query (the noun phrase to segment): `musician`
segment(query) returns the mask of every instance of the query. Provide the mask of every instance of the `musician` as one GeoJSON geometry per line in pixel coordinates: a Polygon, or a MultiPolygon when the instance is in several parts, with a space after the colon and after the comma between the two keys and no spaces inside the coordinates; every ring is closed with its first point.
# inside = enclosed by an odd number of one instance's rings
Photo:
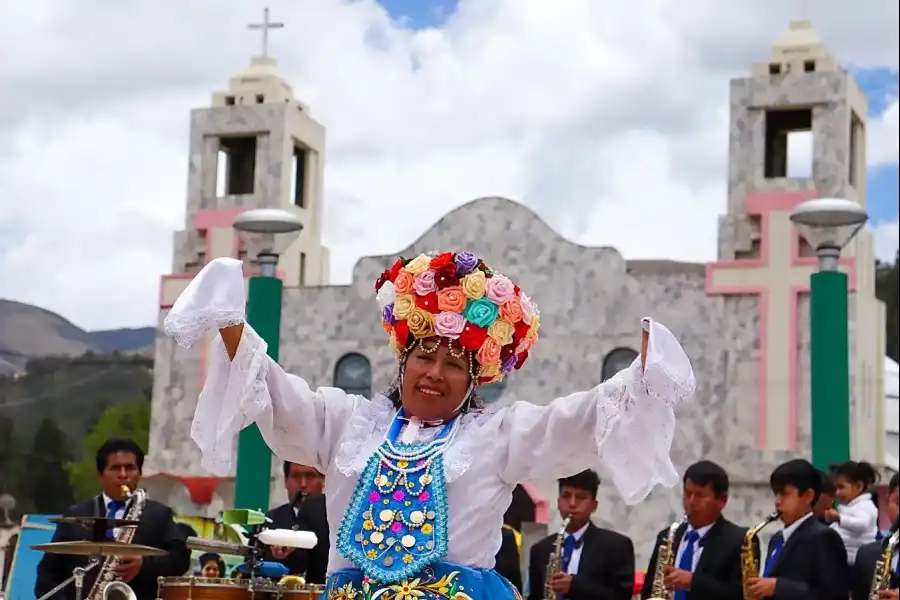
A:
{"type": "Polygon", "coordinates": [[[309,550],[271,546],[266,549],[264,560],[280,562],[288,568],[291,575],[303,576],[308,583],[325,584],[330,544],[325,499],[323,493],[325,477],[313,467],[285,461],[283,467],[287,495],[290,501],[271,510],[268,514],[274,528],[310,531],[315,533],[318,540],[316,546],[309,550]]]}
{"type": "Polygon", "coordinates": [[[522,577],[520,561],[520,540],[519,535],[511,526],[504,524],[502,530],[502,539],[501,546],[496,556],[495,571],[506,579],[521,593],[522,589],[522,577]]]}
{"type": "Polygon", "coordinates": [[[846,550],[839,534],[814,517],[813,507],[818,499],[821,480],[818,470],[805,459],[792,459],[778,466],[770,476],[770,487],[775,498],[775,507],[784,526],[782,530],[773,536],[768,546],[762,576],[750,578],[750,591],[758,597],[779,600],[846,600],[850,592],[846,550]]]}
{"type": "MultiPolygon", "coordinates": [[[[674,566],[664,568],[666,588],[675,591],[674,600],[743,600],[740,551],[746,530],[725,518],[722,514],[728,502],[729,480],[727,473],[721,466],[711,461],[703,460],[688,467],[683,476],[683,505],[688,522],[677,529],[673,540],[674,566]]],[[[658,548],[668,533],[668,526],[658,536],[649,564],[641,596],[643,600],[651,597],[653,578],[656,569],[658,548]]],[[[755,560],[759,560],[758,543],[755,547],[755,560]]]]}
{"type": "Polygon", "coordinates": [[[208,552],[199,556],[198,561],[200,568],[199,576],[205,578],[224,578],[226,573],[226,564],[221,556],[217,553],[208,552]]]}
{"type": "MultiPolygon", "coordinates": [[[[561,571],[551,575],[550,587],[556,593],[567,600],[631,600],[634,582],[635,563],[633,543],[628,537],[613,531],[597,527],[590,522],[591,516],[598,508],[597,495],[601,481],[596,472],[588,470],[559,480],[558,508],[561,515],[571,517],[563,547],[560,563],[561,571]]],[[[544,595],[546,572],[558,535],[554,534],[545,538],[533,546],[530,553],[529,576],[529,600],[543,600],[544,595]]]]}
{"type": "MultiPolygon", "coordinates": [[[[862,546],[858,552],[852,575],[853,589],[853,600],[867,600],[874,574],[876,562],[881,558],[892,533],[900,527],[900,519],[898,515],[900,508],[900,474],[894,474],[889,483],[887,512],[893,523],[891,528],[884,535],[885,539],[862,546]]],[[[894,547],[891,564],[892,574],[889,590],[882,592],[880,598],[889,598],[895,600],[899,598],[900,578],[898,574],[898,556],[900,556],[900,549],[894,547]]]]}
{"type": "MultiPolygon", "coordinates": [[[[190,553],[186,546],[184,537],[174,522],[172,510],[161,503],[148,499],[143,507],[132,543],[162,549],[167,553],[161,556],[135,557],[120,557],[116,575],[133,588],[138,600],[155,600],[157,591],[157,577],[182,576],[190,568],[190,553]]],[[[96,465],[101,493],[94,497],[75,504],[65,511],[64,516],[123,518],[131,507],[122,497],[121,486],[126,485],[133,490],[138,487],[144,460],[144,452],[134,441],[122,439],[113,439],[104,443],[96,453],[96,465]]],[[[87,565],[87,557],[45,553],[38,566],[35,592],[37,599],[71,576],[75,567],[87,565]]],[[[80,526],[65,524],[58,524],[51,542],[90,540],[90,531],[80,526]]],[[[105,562],[104,558],[100,565],[90,570],[84,578],[83,593],[86,598],[105,562]]],[[[75,597],[75,583],[71,583],[52,596],[52,600],[69,600],[75,597]]],[[[116,535],[122,530],[114,530],[108,534],[116,535]]]]}

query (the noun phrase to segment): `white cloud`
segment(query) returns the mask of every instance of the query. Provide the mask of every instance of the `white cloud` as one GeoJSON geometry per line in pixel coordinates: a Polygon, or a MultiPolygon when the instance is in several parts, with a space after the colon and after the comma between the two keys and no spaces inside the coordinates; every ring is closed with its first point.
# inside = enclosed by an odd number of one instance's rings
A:
{"type": "Polygon", "coordinates": [[[894,221],[877,223],[872,230],[874,243],[874,250],[876,258],[886,262],[893,263],[900,245],[900,223],[895,219],[894,221]]]}
{"type": "Polygon", "coordinates": [[[900,152],[900,105],[895,97],[881,114],[877,116],[871,125],[867,160],[872,165],[897,165],[900,152]]]}
{"type": "MultiPolygon", "coordinates": [[[[296,2],[271,0],[272,17],[287,22],[286,30],[274,32],[271,47],[299,95],[328,130],[325,241],[332,249],[332,272],[344,282],[359,255],[398,251],[449,209],[480,195],[501,194],[520,199],[570,238],[587,244],[616,246],[627,256],[705,260],[715,254],[716,216],[724,209],[728,78],[748,74],[751,61],[763,59],[791,16],[791,4],[776,0],[664,0],[561,0],[464,0],[443,28],[414,32],[393,21],[372,0],[296,2]]],[[[0,5],[0,57],[0,89],[15,91],[15,99],[0,106],[0,295],[47,306],[86,327],[141,325],[155,320],[158,277],[171,269],[171,232],[183,223],[186,180],[188,109],[208,104],[211,91],[225,87],[229,74],[244,67],[257,39],[243,27],[261,13],[262,3],[222,0],[211,14],[206,4],[191,0],[159,6],[130,0],[113,3],[85,0],[76,8],[46,0],[0,5]]],[[[898,67],[898,5],[880,0],[861,0],[849,16],[839,0],[820,0],[813,18],[834,53],[853,65],[898,67]]],[[[897,162],[897,106],[870,124],[871,159],[897,162]]]]}

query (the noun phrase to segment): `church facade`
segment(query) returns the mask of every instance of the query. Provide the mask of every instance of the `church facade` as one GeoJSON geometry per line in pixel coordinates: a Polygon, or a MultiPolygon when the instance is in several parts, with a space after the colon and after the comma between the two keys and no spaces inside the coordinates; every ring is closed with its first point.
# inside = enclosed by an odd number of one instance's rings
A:
{"type": "MultiPolygon", "coordinates": [[[[398,254],[464,249],[486,257],[494,268],[518,281],[541,308],[541,339],[524,368],[483,392],[488,402],[503,404],[521,400],[542,405],[574,391],[591,388],[631,362],[640,347],[640,318],[650,315],[670,328],[690,355],[699,385],[694,399],[678,408],[678,426],[672,445],[673,460],[680,470],[702,457],[718,461],[728,470],[734,482],[727,515],[739,523],[753,524],[772,509],[767,476],[778,462],[810,452],[808,281],[817,264],[812,252],[787,219],[793,206],[809,198],[839,196],[865,203],[865,99],[853,79],[827,51],[808,22],[797,22],[777,41],[769,59],[754,66],[751,76],[732,80],[727,212],[719,218],[719,256],[707,265],[656,260],[628,261],[613,248],[581,246],[567,241],[524,206],[506,198],[478,198],[449,213],[398,254]],[[788,177],[787,134],[805,129],[814,134],[813,176],[788,177]]],[[[230,227],[235,215],[248,208],[275,206],[296,210],[307,225],[300,239],[285,253],[279,266],[285,284],[280,361],[287,371],[304,376],[312,386],[336,386],[362,395],[386,390],[397,369],[380,322],[372,284],[395,256],[363,257],[355,266],[351,285],[326,285],[328,255],[320,240],[325,131],[297,101],[270,58],[263,57],[232,79],[230,90],[215,95],[212,107],[193,111],[190,182],[185,230],[176,234],[173,275],[162,278],[150,444],[145,483],[151,494],[183,513],[212,514],[232,502],[233,481],[214,479],[200,469],[199,451],[190,439],[190,425],[205,373],[205,348],[184,349],[162,334],[162,321],[181,289],[205,262],[221,255],[243,258],[251,276],[253,245],[242,245],[230,227]],[[216,165],[224,162],[227,190],[216,190],[216,165]]],[[[841,266],[850,277],[852,436],[854,457],[878,462],[883,455],[883,306],[874,297],[874,262],[871,236],[863,230],[845,251],[841,266]]],[[[633,538],[640,564],[646,564],[656,532],[681,513],[679,490],[656,489],[640,506],[626,507],[610,484],[604,484],[597,520],[633,538]]],[[[526,541],[556,527],[554,480],[525,482],[541,517],[525,529],[526,541]]],[[[273,458],[272,505],[285,502],[278,461],[273,458]]]]}

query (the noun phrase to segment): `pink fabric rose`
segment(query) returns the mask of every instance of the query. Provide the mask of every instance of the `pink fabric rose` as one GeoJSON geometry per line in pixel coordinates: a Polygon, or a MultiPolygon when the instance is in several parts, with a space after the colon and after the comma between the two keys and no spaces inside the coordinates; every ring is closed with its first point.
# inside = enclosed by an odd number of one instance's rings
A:
{"type": "Polygon", "coordinates": [[[485,294],[487,298],[496,304],[501,305],[513,299],[516,294],[514,284],[507,278],[501,275],[495,275],[487,279],[486,284],[486,290],[485,294]]]}
{"type": "Polygon", "coordinates": [[[453,339],[457,339],[462,332],[466,323],[465,317],[461,314],[449,312],[441,312],[436,316],[435,323],[435,330],[441,336],[453,339]]]}
{"type": "Polygon", "coordinates": [[[428,269],[415,276],[414,284],[414,288],[417,294],[421,296],[424,296],[430,293],[437,291],[437,286],[435,280],[435,271],[428,269]]]}
{"type": "Polygon", "coordinates": [[[398,490],[393,493],[393,499],[396,501],[400,501],[404,500],[405,496],[405,494],[402,490],[398,490]]]}
{"type": "Polygon", "coordinates": [[[395,522],[391,525],[390,530],[394,533],[399,533],[402,529],[402,524],[399,522],[395,522]]]}
{"type": "Polygon", "coordinates": [[[523,293],[520,293],[519,301],[520,303],[522,314],[522,321],[525,323],[530,323],[534,314],[534,309],[533,305],[528,296],[523,293]]]}
{"type": "Polygon", "coordinates": [[[420,503],[421,502],[427,502],[430,498],[430,493],[427,491],[423,491],[419,496],[420,503]]]}
{"type": "Polygon", "coordinates": [[[380,500],[381,496],[377,491],[373,491],[369,494],[368,498],[370,502],[376,502],[380,500]]]}

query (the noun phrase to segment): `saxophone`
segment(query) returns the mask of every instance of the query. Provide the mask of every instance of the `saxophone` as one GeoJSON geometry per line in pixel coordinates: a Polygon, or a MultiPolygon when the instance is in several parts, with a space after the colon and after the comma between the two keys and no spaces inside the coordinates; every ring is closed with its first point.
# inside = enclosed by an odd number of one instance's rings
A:
{"type": "Polygon", "coordinates": [[[776,511],[767,516],[763,521],[748,529],[745,533],[740,553],[743,597],[746,600],[750,600],[754,596],[750,593],[749,586],[749,582],[751,578],[759,577],[760,573],[760,566],[755,554],[753,541],[761,530],[779,518],[779,513],[776,511]]]}
{"type": "MultiPolygon", "coordinates": [[[[115,571],[119,564],[121,557],[109,556],[105,560],[91,589],[85,600],[137,600],[133,590],[123,581],[116,579],[115,571]]],[[[121,490],[125,499],[132,502],[124,518],[128,520],[139,520],[148,496],[144,489],[136,489],[133,493],[128,487],[123,485],[121,490]]],[[[115,541],[124,544],[131,544],[138,527],[121,527],[115,541]]]]}
{"type": "Polygon", "coordinates": [[[687,515],[684,515],[681,519],[674,522],[669,526],[665,536],[659,546],[657,552],[657,558],[652,581],[651,594],[649,600],[668,600],[672,597],[670,593],[666,588],[664,582],[664,571],[665,567],[673,567],[676,555],[673,548],[675,533],[687,520],[687,515]]]}
{"type": "Polygon", "coordinates": [[[886,540],[886,544],[882,553],[875,565],[874,574],[867,599],[870,600],[878,600],[879,596],[879,592],[889,589],[892,572],[893,550],[900,539],[900,529],[898,529],[886,540]]]}
{"type": "Polygon", "coordinates": [[[550,582],[552,575],[561,570],[562,550],[563,543],[567,534],[566,530],[571,521],[571,516],[566,516],[556,537],[553,551],[550,556],[546,569],[544,592],[544,600],[557,600],[558,596],[551,588],[550,582]]]}

